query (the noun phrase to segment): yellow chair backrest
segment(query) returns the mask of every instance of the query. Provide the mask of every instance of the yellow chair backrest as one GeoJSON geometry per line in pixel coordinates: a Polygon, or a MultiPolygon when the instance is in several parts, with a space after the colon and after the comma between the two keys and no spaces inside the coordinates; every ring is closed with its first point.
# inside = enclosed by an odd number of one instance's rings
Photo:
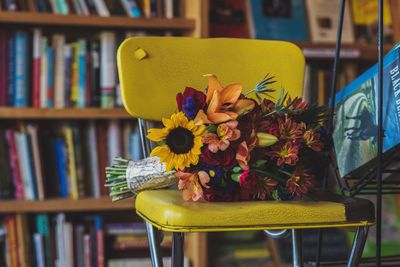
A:
{"type": "Polygon", "coordinates": [[[272,87],[278,90],[282,87],[286,89],[292,97],[301,96],[303,83],[304,67],[304,57],[300,49],[291,43],[280,41],[265,41],[259,40],[219,38],[213,39],[201,39],[181,37],[134,37],[126,40],[120,45],[117,56],[120,84],[122,92],[122,98],[125,108],[132,116],[152,120],[159,120],[163,117],[168,117],[177,110],[175,100],[176,93],[183,91],[186,86],[192,87],[199,90],[204,90],[207,85],[207,79],[202,75],[207,74],[215,74],[223,86],[237,81],[242,84],[245,92],[251,90],[268,72],[277,82],[272,87]]]}

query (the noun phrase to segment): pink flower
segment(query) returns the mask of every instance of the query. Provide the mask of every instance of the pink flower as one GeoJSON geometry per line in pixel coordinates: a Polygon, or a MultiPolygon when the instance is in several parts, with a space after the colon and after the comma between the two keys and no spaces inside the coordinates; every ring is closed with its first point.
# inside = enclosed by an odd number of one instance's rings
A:
{"type": "Polygon", "coordinates": [[[217,133],[209,133],[202,138],[203,143],[208,144],[208,148],[211,152],[215,153],[219,150],[224,151],[229,147],[230,143],[230,141],[234,141],[240,138],[240,131],[236,128],[238,124],[238,121],[231,121],[224,123],[220,124],[217,128],[217,133]]]}
{"type": "Polygon", "coordinates": [[[250,160],[251,156],[251,153],[256,146],[258,141],[256,134],[254,130],[252,130],[250,134],[247,138],[247,143],[246,141],[242,141],[239,145],[236,152],[236,159],[240,167],[244,170],[249,169],[248,164],[250,160]]]}
{"type": "Polygon", "coordinates": [[[197,173],[187,173],[180,171],[179,171],[175,173],[175,175],[179,180],[178,187],[179,190],[183,190],[183,199],[186,201],[190,200],[195,201],[199,200],[199,199],[203,198],[203,191],[202,186],[206,187],[204,188],[208,188],[210,187],[206,184],[209,182],[210,178],[206,172],[202,171],[201,171],[197,173]]]}

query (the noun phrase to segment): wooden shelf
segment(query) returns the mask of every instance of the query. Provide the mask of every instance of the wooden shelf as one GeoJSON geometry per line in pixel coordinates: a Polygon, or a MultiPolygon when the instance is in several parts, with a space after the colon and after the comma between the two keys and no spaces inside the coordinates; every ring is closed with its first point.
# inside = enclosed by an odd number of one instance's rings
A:
{"type": "MultiPolygon", "coordinates": [[[[341,51],[341,59],[353,59],[371,61],[377,61],[377,49],[376,45],[358,44],[343,44],[341,51]]],[[[302,50],[304,54],[307,59],[333,59],[335,54],[335,44],[323,44],[301,43],[296,43],[302,50]]],[[[391,45],[384,45],[384,54],[388,53],[392,47],[391,45]]]]}
{"type": "Polygon", "coordinates": [[[0,119],[8,119],[12,120],[19,119],[38,119],[42,120],[45,119],[72,119],[76,120],[81,119],[133,119],[124,109],[120,108],[109,109],[95,108],[75,108],[57,109],[51,108],[47,109],[29,108],[14,108],[2,107],[0,110],[0,119]]]}
{"type": "Polygon", "coordinates": [[[65,15],[59,15],[47,13],[23,12],[12,12],[2,11],[0,14],[0,23],[7,24],[11,24],[35,26],[48,26],[83,27],[104,29],[105,28],[117,28],[122,30],[131,29],[155,29],[178,30],[190,31],[195,29],[195,21],[191,19],[179,18],[168,19],[162,18],[152,18],[148,19],[142,18],[132,18],[124,16],[103,17],[95,16],[65,15]]]}
{"type": "Polygon", "coordinates": [[[106,211],[129,210],[134,210],[134,199],[132,198],[123,200],[116,202],[112,202],[110,198],[106,197],[95,199],[96,198],[74,200],[70,199],[55,199],[39,201],[7,200],[0,200],[0,213],[26,213],[49,212],[69,212],[106,211]]]}

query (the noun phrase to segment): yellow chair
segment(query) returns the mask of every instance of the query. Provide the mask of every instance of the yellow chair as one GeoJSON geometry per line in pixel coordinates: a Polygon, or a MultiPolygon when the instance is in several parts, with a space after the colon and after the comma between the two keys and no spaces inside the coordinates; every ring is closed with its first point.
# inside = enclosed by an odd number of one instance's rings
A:
{"type": "MultiPolygon", "coordinates": [[[[176,37],[137,37],[125,40],[118,49],[118,68],[124,106],[131,115],[138,118],[141,127],[142,141],[145,135],[143,119],[160,121],[162,117],[168,117],[176,110],[175,95],[187,86],[202,90],[208,82],[201,75],[211,73],[217,75],[223,85],[238,81],[249,90],[268,73],[277,78],[276,89],[283,87],[293,96],[301,96],[305,61],[301,50],[296,46],[288,42],[234,39],[199,39],[176,37]]],[[[293,244],[293,266],[303,266],[301,247],[301,229],[312,228],[347,227],[358,227],[349,261],[348,266],[358,266],[370,224],[374,224],[374,206],[368,200],[335,196],[324,193],[315,196],[319,201],[291,201],[287,202],[273,201],[262,201],[227,203],[187,202],[182,200],[181,193],[176,190],[141,191],[136,198],[136,213],[145,220],[147,228],[153,267],[162,266],[159,244],[158,230],[173,232],[173,247],[172,256],[173,266],[183,266],[183,232],[239,231],[250,230],[266,230],[272,235],[278,235],[287,229],[291,229],[293,244]]],[[[142,142],[145,153],[149,152],[148,142],[142,142]]]]}

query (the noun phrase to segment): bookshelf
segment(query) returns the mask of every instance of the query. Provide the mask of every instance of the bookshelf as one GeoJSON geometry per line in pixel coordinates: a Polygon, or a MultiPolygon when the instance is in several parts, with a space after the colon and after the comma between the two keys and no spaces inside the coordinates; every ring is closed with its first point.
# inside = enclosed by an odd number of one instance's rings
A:
{"type": "MultiPolygon", "coordinates": [[[[108,17],[75,15],[65,15],[19,11],[13,12],[0,10],[0,28],[16,30],[25,30],[29,31],[33,28],[43,29],[49,33],[62,33],[68,36],[75,36],[76,32],[84,33],[89,32],[91,36],[97,32],[108,31],[119,33],[130,31],[170,32],[174,35],[200,37],[207,33],[204,28],[207,23],[205,12],[207,8],[207,1],[197,0],[179,0],[180,6],[179,11],[182,16],[169,19],[160,17],[144,18],[133,18],[126,16],[113,16],[108,17]]],[[[113,203],[107,196],[98,198],[84,198],[75,200],[69,199],[53,198],[32,201],[24,200],[0,200],[0,215],[15,214],[30,215],[38,213],[71,213],[84,214],[85,212],[111,215],[116,214],[119,219],[118,212],[134,213],[134,199],[129,199],[113,203]]],[[[46,123],[76,121],[82,122],[95,120],[110,121],[126,121],[135,120],[122,108],[99,108],[95,107],[79,108],[43,108],[25,107],[21,108],[7,107],[0,107],[0,125],[15,125],[14,121],[20,121],[46,123]]],[[[186,255],[190,261],[192,267],[207,267],[207,234],[187,234],[186,255]]]]}
{"type": "Polygon", "coordinates": [[[132,117],[122,108],[102,109],[104,108],[64,108],[60,109],[50,108],[45,109],[39,108],[10,108],[2,107],[0,110],[0,119],[5,120],[9,120],[22,119],[20,120],[35,119],[43,120],[50,119],[62,119],[75,120],[98,119],[132,119],[132,117]]]}
{"type": "Polygon", "coordinates": [[[131,18],[124,16],[103,17],[95,16],[67,15],[63,15],[40,13],[40,14],[32,12],[16,12],[0,11],[0,23],[5,24],[22,26],[20,25],[41,26],[70,27],[80,27],[100,29],[117,29],[121,30],[140,29],[147,30],[151,29],[168,30],[193,31],[196,27],[196,23],[194,19],[180,18],[164,19],[166,18],[131,18]]]}
{"type": "Polygon", "coordinates": [[[111,202],[111,199],[107,197],[103,197],[97,199],[93,198],[81,199],[76,200],[68,199],[54,199],[35,201],[29,201],[19,200],[15,201],[11,200],[2,200],[0,203],[0,214],[13,213],[28,213],[51,212],[85,212],[89,211],[92,212],[115,211],[117,212],[123,210],[134,210],[134,199],[128,199],[117,202],[111,202]]]}

